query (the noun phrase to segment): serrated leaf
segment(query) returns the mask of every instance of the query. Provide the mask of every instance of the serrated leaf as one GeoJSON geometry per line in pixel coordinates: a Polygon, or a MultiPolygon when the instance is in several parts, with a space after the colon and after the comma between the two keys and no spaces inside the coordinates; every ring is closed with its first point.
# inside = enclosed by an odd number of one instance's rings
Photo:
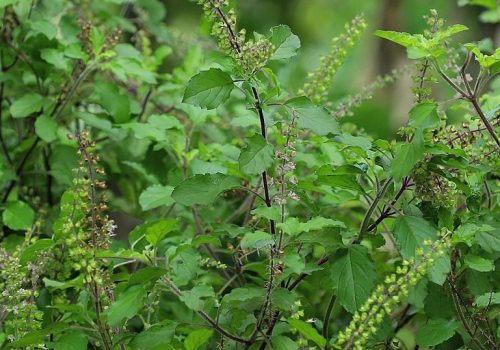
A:
{"type": "Polygon", "coordinates": [[[297,117],[297,124],[299,128],[309,129],[318,135],[323,136],[330,134],[339,134],[339,127],[337,121],[328,112],[325,108],[315,105],[306,97],[301,96],[287,101],[286,106],[290,108],[297,117]]]}
{"type": "Polygon", "coordinates": [[[133,317],[143,306],[144,299],[146,295],[146,291],[142,285],[136,285],[129,288],[125,291],[120,294],[115,302],[112,303],[110,307],[106,312],[108,319],[108,323],[112,326],[117,326],[124,319],[129,319],[133,317]]]}
{"type": "Polygon", "coordinates": [[[154,246],[155,246],[169,233],[177,229],[177,221],[174,219],[163,219],[152,223],[145,228],[145,234],[146,240],[154,246]]]}
{"type": "Polygon", "coordinates": [[[260,135],[255,135],[247,139],[249,140],[246,148],[242,150],[239,159],[239,167],[242,172],[248,175],[257,175],[268,169],[273,163],[274,149],[272,145],[266,142],[266,140],[260,135]]]}
{"type": "Polygon", "coordinates": [[[133,349],[156,349],[162,346],[166,346],[170,344],[175,333],[177,323],[172,322],[166,325],[155,325],[143,331],[135,336],[130,344],[133,349]]]}
{"type": "Polygon", "coordinates": [[[477,271],[484,272],[493,271],[495,268],[494,262],[492,260],[488,259],[478,256],[470,254],[466,254],[464,261],[465,263],[468,267],[477,271]]]}
{"type": "Polygon", "coordinates": [[[420,328],[417,334],[416,339],[417,344],[423,348],[426,348],[440,344],[449,339],[454,335],[458,325],[455,320],[435,319],[431,319],[425,324],[420,328]]]}
{"type": "Polygon", "coordinates": [[[269,233],[261,231],[256,231],[254,232],[250,232],[245,234],[242,239],[240,243],[241,249],[261,249],[268,246],[273,245],[274,241],[273,237],[269,233]]]}
{"type": "Polygon", "coordinates": [[[280,211],[279,208],[275,207],[260,206],[252,210],[252,214],[261,217],[265,218],[269,220],[279,221],[281,217],[280,211]]]}
{"type": "Polygon", "coordinates": [[[364,246],[354,245],[340,252],[333,258],[330,271],[333,284],[335,290],[340,304],[346,308],[349,312],[353,313],[360,308],[363,303],[367,300],[374,286],[375,280],[375,269],[373,261],[370,259],[368,251],[364,246]]]}
{"type": "Polygon", "coordinates": [[[496,305],[500,304],[500,292],[489,292],[491,293],[486,293],[476,298],[475,304],[479,307],[487,307],[491,305],[496,305]]]}
{"type": "Polygon", "coordinates": [[[41,19],[43,20],[30,21],[29,24],[31,29],[26,38],[26,39],[34,35],[38,34],[42,34],[46,36],[49,40],[54,39],[57,33],[57,27],[49,21],[45,20],[41,19]]]}
{"type": "Polygon", "coordinates": [[[393,161],[391,165],[390,171],[395,180],[399,180],[403,177],[409,175],[414,166],[418,162],[423,158],[424,152],[424,143],[422,131],[418,129],[411,143],[407,143],[401,144],[396,153],[393,161]]]}
{"type": "Polygon", "coordinates": [[[195,204],[206,205],[213,203],[219,194],[227,190],[234,188],[239,187],[240,183],[238,179],[232,176],[217,173],[213,174],[196,175],[185,180],[175,187],[172,193],[172,198],[177,202],[181,204],[190,206],[195,204]]]}
{"type": "Polygon", "coordinates": [[[65,56],[63,52],[56,49],[48,48],[41,50],[40,55],[41,58],[48,63],[59,69],[65,70],[69,70],[69,62],[68,60],[65,56]]]}
{"type": "Polygon", "coordinates": [[[411,109],[409,113],[410,117],[409,121],[409,125],[415,128],[421,128],[426,129],[435,127],[439,122],[439,117],[437,113],[437,104],[430,102],[425,102],[416,105],[411,109]]]}
{"type": "Polygon", "coordinates": [[[27,203],[20,201],[6,203],[6,207],[2,215],[2,219],[4,224],[10,228],[14,230],[26,230],[30,228],[34,221],[35,217],[35,213],[31,207],[27,203]]]}
{"type": "Polygon", "coordinates": [[[13,118],[22,118],[30,116],[33,113],[40,111],[43,105],[43,97],[40,95],[35,93],[33,94],[26,94],[18,99],[14,101],[10,107],[10,112],[13,118]]]}
{"type": "Polygon", "coordinates": [[[215,296],[212,286],[203,285],[199,285],[188,291],[183,291],[182,296],[178,298],[180,298],[186,305],[189,308],[196,311],[202,309],[205,303],[205,298],[211,298],[215,296]]]}
{"type": "Polygon", "coordinates": [[[271,60],[277,60],[284,59],[292,57],[296,55],[298,50],[301,46],[299,37],[292,33],[290,28],[285,25],[282,25],[271,28],[271,35],[269,39],[274,46],[275,50],[274,54],[271,56],[271,60]]]}
{"type": "Polygon", "coordinates": [[[437,230],[428,222],[422,218],[414,216],[404,215],[397,218],[394,223],[394,238],[401,254],[403,258],[408,259],[414,256],[417,248],[425,248],[424,241],[427,240],[435,241],[437,238],[437,230]]]}
{"type": "Polygon", "coordinates": [[[203,329],[198,329],[191,332],[189,334],[184,342],[185,349],[188,350],[199,350],[205,344],[209,341],[213,334],[213,330],[207,329],[201,328],[203,329]]]}
{"type": "Polygon", "coordinates": [[[230,75],[217,68],[212,68],[206,71],[203,71],[191,78],[184,93],[183,102],[208,109],[212,109],[216,108],[228,99],[234,87],[233,81],[230,75]]]}
{"type": "Polygon", "coordinates": [[[77,330],[73,330],[65,333],[54,342],[53,347],[54,350],[87,350],[88,339],[85,333],[77,330]]]}
{"type": "Polygon", "coordinates": [[[172,193],[174,189],[172,186],[152,185],[142,192],[139,198],[139,203],[144,211],[156,208],[162,206],[168,206],[174,203],[174,201],[172,197],[172,193]]]}

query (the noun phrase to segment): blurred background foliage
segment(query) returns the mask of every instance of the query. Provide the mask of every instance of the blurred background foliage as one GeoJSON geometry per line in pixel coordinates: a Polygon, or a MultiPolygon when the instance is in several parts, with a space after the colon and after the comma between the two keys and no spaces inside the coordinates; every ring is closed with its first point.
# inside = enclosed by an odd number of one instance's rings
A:
{"type": "MultiPolygon", "coordinates": [[[[362,13],[366,16],[368,27],[336,76],[332,92],[332,102],[336,103],[342,96],[359,91],[361,87],[373,81],[378,75],[390,73],[393,69],[400,68],[409,63],[404,48],[374,36],[373,32],[377,29],[404,31],[412,33],[421,33],[425,27],[424,15],[428,14],[429,8],[435,8],[450,24],[461,23],[469,27],[469,31],[462,34],[460,39],[464,42],[477,40],[488,37],[495,38],[496,42],[487,44],[496,47],[500,38],[500,30],[495,22],[499,10],[487,10],[486,6],[494,7],[496,0],[443,0],[362,0],[354,1],[332,0],[254,0],[250,1],[232,1],[238,10],[240,26],[247,28],[247,33],[257,32],[265,33],[275,24],[286,24],[300,37],[302,46],[301,53],[279,71],[280,78],[284,85],[299,88],[305,75],[316,67],[319,57],[329,49],[331,38],[342,32],[344,25],[357,15],[362,13]]],[[[350,120],[376,137],[395,138],[395,131],[406,122],[407,114],[412,105],[411,80],[409,75],[404,75],[394,83],[376,94],[373,99],[356,110],[354,115],[350,120]]],[[[197,34],[208,34],[209,26],[206,22],[200,25],[201,11],[194,1],[164,0],[166,7],[165,19],[172,33],[196,40],[197,34]]]]}

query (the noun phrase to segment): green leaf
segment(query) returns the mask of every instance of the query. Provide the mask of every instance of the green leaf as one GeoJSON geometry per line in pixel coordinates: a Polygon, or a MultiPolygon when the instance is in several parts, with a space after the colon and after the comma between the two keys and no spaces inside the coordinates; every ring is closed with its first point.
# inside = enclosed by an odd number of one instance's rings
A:
{"type": "Polygon", "coordinates": [[[410,126],[416,128],[421,128],[426,129],[435,127],[439,122],[439,117],[437,113],[437,104],[432,102],[424,102],[414,106],[409,113],[410,116],[409,123],[410,126]]]}
{"type": "Polygon", "coordinates": [[[10,112],[13,118],[22,118],[30,116],[32,114],[37,112],[41,110],[44,101],[42,96],[38,94],[34,93],[32,94],[26,94],[13,102],[13,103],[10,107],[10,112]]]}
{"type": "Polygon", "coordinates": [[[390,171],[395,180],[399,180],[403,177],[409,175],[416,163],[423,159],[424,151],[424,143],[422,130],[418,129],[411,143],[407,143],[401,144],[396,153],[393,161],[391,165],[390,171]]]}
{"type": "Polygon", "coordinates": [[[239,159],[239,167],[242,172],[248,175],[257,175],[268,169],[273,163],[274,149],[272,145],[266,142],[266,140],[260,135],[256,134],[248,139],[249,142],[246,148],[242,150],[239,159]]]}
{"type": "Polygon", "coordinates": [[[51,239],[40,239],[23,250],[20,256],[20,260],[19,261],[21,265],[25,265],[36,257],[36,253],[41,251],[48,250],[54,245],[54,241],[51,239]]]}
{"type": "Polygon", "coordinates": [[[152,185],[142,192],[139,198],[139,203],[144,211],[156,208],[162,206],[168,206],[174,203],[172,196],[173,188],[172,186],[152,185]]]}
{"type": "Polygon", "coordinates": [[[354,245],[340,252],[333,258],[330,270],[334,288],[340,303],[347,310],[352,313],[359,309],[363,303],[367,300],[374,286],[375,280],[375,267],[373,261],[370,259],[368,251],[364,246],[354,245]]]}
{"type": "Polygon", "coordinates": [[[179,299],[185,303],[187,307],[195,311],[203,309],[205,302],[204,298],[213,298],[215,294],[212,286],[203,285],[199,285],[188,291],[183,291],[179,299]]]}
{"type": "Polygon", "coordinates": [[[424,325],[420,328],[417,334],[416,339],[417,344],[423,348],[426,348],[440,344],[449,339],[454,335],[456,330],[458,326],[456,320],[435,319],[431,319],[424,325]]]}
{"type": "Polygon", "coordinates": [[[52,118],[43,114],[42,116],[38,117],[35,123],[35,131],[38,136],[45,142],[49,143],[57,139],[57,135],[58,125],[56,121],[52,118]]]}
{"type": "Polygon", "coordinates": [[[288,319],[288,324],[292,327],[298,330],[301,335],[305,338],[317,344],[320,348],[324,348],[326,344],[325,338],[319,334],[317,330],[310,325],[310,324],[300,320],[296,319],[288,319]]]}
{"type": "Polygon", "coordinates": [[[83,274],[82,276],[81,274],[76,277],[70,280],[64,281],[60,281],[52,280],[47,278],[43,278],[44,285],[50,289],[64,290],[70,288],[77,287],[81,287],[83,284],[83,274]]]}
{"type": "Polygon", "coordinates": [[[475,241],[486,251],[490,253],[500,252],[500,229],[497,228],[493,230],[483,230],[477,233],[475,237],[475,241]]]}
{"type": "Polygon", "coordinates": [[[129,319],[133,317],[138,311],[142,309],[144,300],[146,296],[146,291],[142,285],[136,285],[129,288],[124,292],[119,295],[116,301],[112,303],[106,314],[108,317],[108,323],[112,326],[117,326],[124,319],[129,319]]]}
{"type": "Polygon", "coordinates": [[[43,20],[30,21],[28,22],[30,26],[31,29],[26,38],[27,39],[33,35],[42,34],[48,38],[49,40],[54,39],[57,33],[57,27],[49,21],[45,20],[41,19],[43,20]]]}
{"type": "Polygon", "coordinates": [[[69,70],[69,62],[67,58],[65,56],[63,52],[56,49],[48,48],[44,49],[42,49],[40,55],[43,60],[50,64],[59,69],[65,70],[65,71],[69,70]]]}
{"type": "Polygon", "coordinates": [[[278,207],[274,206],[274,207],[261,206],[252,210],[252,214],[261,217],[265,218],[269,220],[279,221],[281,217],[280,211],[278,207]]]}
{"type": "Polygon", "coordinates": [[[271,60],[275,60],[286,59],[292,57],[296,55],[298,50],[301,46],[299,37],[292,33],[290,28],[285,25],[282,25],[271,28],[271,35],[269,39],[274,46],[275,50],[274,54],[271,56],[271,60]]]}
{"type": "Polygon", "coordinates": [[[287,101],[285,106],[291,108],[292,112],[297,118],[297,125],[301,128],[309,129],[318,135],[323,136],[330,134],[339,134],[339,127],[337,122],[334,117],[330,115],[326,109],[322,107],[314,105],[308,98],[302,96],[287,101]]]}
{"type": "Polygon", "coordinates": [[[493,261],[482,257],[470,254],[468,254],[467,256],[466,254],[464,261],[467,266],[477,271],[484,272],[493,271],[495,268],[493,261]]]}
{"type": "Polygon", "coordinates": [[[184,93],[183,102],[208,109],[214,109],[220,105],[228,99],[234,87],[233,81],[230,75],[217,68],[212,68],[207,71],[203,71],[191,78],[184,93]]]}
{"type": "Polygon", "coordinates": [[[81,331],[69,331],[62,335],[53,345],[54,350],[87,350],[88,339],[85,333],[81,331]]]}
{"type": "Polygon", "coordinates": [[[6,207],[2,215],[2,219],[4,224],[10,228],[14,230],[25,230],[29,229],[32,225],[34,221],[35,217],[35,213],[31,207],[27,203],[20,201],[6,203],[6,207]]]}
{"type": "Polygon", "coordinates": [[[115,122],[120,124],[125,123],[129,121],[131,116],[130,107],[130,103],[129,98],[126,94],[121,93],[116,84],[106,83],[96,85],[96,91],[99,97],[100,103],[105,110],[110,114],[115,122]]]}
{"type": "Polygon", "coordinates": [[[202,346],[206,344],[209,341],[213,334],[213,331],[210,329],[201,328],[203,329],[198,329],[191,332],[189,334],[184,342],[184,346],[186,350],[198,350],[202,349],[202,346]]]}
{"type": "Polygon", "coordinates": [[[271,341],[272,349],[277,350],[296,350],[300,349],[296,342],[289,338],[285,336],[278,335],[276,336],[271,337],[271,341]]]}
{"type": "Polygon", "coordinates": [[[146,240],[154,246],[158,245],[159,242],[169,233],[173,231],[177,230],[177,221],[174,219],[163,219],[148,225],[145,230],[145,234],[146,240]]]}
{"type": "Polygon", "coordinates": [[[195,204],[206,205],[212,204],[220,193],[233,188],[239,187],[240,183],[238,179],[232,176],[217,173],[213,174],[196,175],[185,180],[175,187],[174,191],[172,193],[172,198],[177,202],[184,205],[190,206],[195,204]]]}
{"type": "Polygon", "coordinates": [[[475,302],[476,306],[484,308],[489,306],[492,305],[496,305],[500,304],[500,292],[489,292],[477,297],[475,302]]]}
{"type": "Polygon", "coordinates": [[[169,320],[167,325],[155,325],[143,331],[133,338],[132,342],[129,344],[135,349],[155,349],[162,346],[166,346],[170,344],[175,333],[177,323],[171,322],[169,320]]]}
{"type": "Polygon", "coordinates": [[[257,231],[251,232],[245,234],[240,243],[242,249],[261,249],[268,246],[273,245],[274,241],[273,237],[269,233],[261,231],[257,231]]]}
{"type": "Polygon", "coordinates": [[[394,42],[405,47],[413,46],[417,43],[417,39],[414,35],[404,32],[388,31],[378,30],[373,34],[380,37],[394,42]]]}
{"type": "Polygon", "coordinates": [[[435,241],[437,238],[437,230],[427,221],[419,217],[414,216],[402,215],[397,218],[394,223],[394,238],[397,244],[399,250],[404,259],[408,259],[415,256],[415,252],[417,248],[425,249],[424,241],[427,240],[435,241]]]}

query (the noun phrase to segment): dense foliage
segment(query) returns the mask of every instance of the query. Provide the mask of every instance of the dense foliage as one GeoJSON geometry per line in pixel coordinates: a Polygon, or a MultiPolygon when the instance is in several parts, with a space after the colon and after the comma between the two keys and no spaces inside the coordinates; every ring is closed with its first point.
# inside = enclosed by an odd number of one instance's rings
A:
{"type": "MultiPolygon", "coordinates": [[[[277,25],[265,33],[247,33],[239,24],[234,5],[227,0],[198,0],[203,13],[202,28],[213,37],[174,32],[165,25],[166,8],[160,1],[0,0],[0,147],[1,216],[0,251],[0,349],[276,349],[498,349],[500,299],[498,272],[500,249],[500,79],[500,51],[488,40],[459,44],[464,25],[445,22],[434,9],[425,18],[427,29],[420,34],[378,30],[371,40],[387,39],[406,48],[410,66],[381,77],[355,94],[336,102],[330,99],[335,76],[367,26],[361,14],[348,23],[297,90],[281,84],[281,72],[300,51],[300,40],[287,25],[277,25]],[[405,74],[412,75],[414,103],[396,140],[375,139],[349,121],[349,116],[378,90],[405,74]]],[[[498,21],[497,2],[468,0],[459,3],[486,6],[482,20],[498,21]]]]}

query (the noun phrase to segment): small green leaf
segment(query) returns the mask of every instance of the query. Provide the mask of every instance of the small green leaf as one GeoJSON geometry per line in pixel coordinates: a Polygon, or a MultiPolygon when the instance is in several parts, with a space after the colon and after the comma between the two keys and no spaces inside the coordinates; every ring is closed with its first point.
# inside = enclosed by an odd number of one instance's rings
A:
{"type": "Polygon", "coordinates": [[[340,304],[346,308],[349,312],[353,313],[360,308],[363,303],[367,300],[374,286],[376,276],[374,263],[370,258],[366,247],[358,245],[354,245],[346,249],[341,251],[333,258],[330,271],[333,284],[335,290],[340,304]]]}
{"type": "Polygon", "coordinates": [[[56,49],[48,48],[44,49],[42,49],[40,53],[41,58],[48,63],[59,69],[65,70],[65,71],[69,70],[69,62],[67,58],[65,56],[63,52],[56,49]]]}
{"type": "Polygon", "coordinates": [[[163,219],[149,225],[145,230],[145,234],[146,240],[154,246],[158,245],[159,242],[169,233],[177,229],[177,221],[174,219],[163,219]]]}
{"type": "Polygon", "coordinates": [[[106,314],[108,317],[108,323],[112,326],[117,326],[124,319],[129,319],[133,317],[143,306],[144,299],[146,296],[146,291],[142,285],[136,285],[129,288],[124,292],[119,295],[116,301],[112,303],[106,314]]]}
{"type": "Polygon", "coordinates": [[[257,175],[268,169],[273,163],[274,150],[272,145],[266,142],[266,140],[260,135],[254,135],[248,139],[249,142],[247,146],[241,153],[239,159],[239,167],[242,172],[248,175],[257,175]]]}
{"type": "Polygon", "coordinates": [[[410,117],[409,121],[409,125],[415,128],[421,128],[426,129],[435,127],[439,122],[439,117],[437,113],[437,104],[430,102],[424,102],[417,105],[413,107],[409,113],[410,117]]]}
{"type": "Polygon", "coordinates": [[[240,243],[242,249],[261,249],[268,246],[273,245],[274,241],[273,237],[268,233],[261,231],[257,231],[253,232],[250,232],[244,235],[240,243]]]}
{"type": "Polygon", "coordinates": [[[472,269],[476,270],[477,271],[484,272],[493,271],[495,268],[493,261],[482,257],[470,254],[469,254],[467,255],[466,255],[464,260],[466,265],[472,269]]]}
{"type": "Polygon", "coordinates": [[[437,230],[428,222],[422,218],[414,216],[402,215],[397,218],[394,223],[394,237],[403,258],[408,259],[414,256],[417,248],[425,248],[424,240],[429,240],[433,241],[437,239],[437,230]]]}
{"type": "Polygon", "coordinates": [[[416,37],[414,35],[404,32],[388,31],[378,30],[373,34],[380,37],[394,42],[405,47],[407,47],[415,45],[417,41],[416,37]]]}
{"type": "Polygon", "coordinates": [[[203,309],[205,302],[204,298],[213,298],[215,294],[212,286],[203,285],[199,285],[188,291],[183,291],[180,299],[185,303],[187,307],[195,311],[203,309]]]}
{"type": "Polygon", "coordinates": [[[288,324],[292,327],[298,330],[301,335],[308,340],[313,342],[321,348],[324,348],[326,344],[325,338],[320,335],[316,329],[312,327],[309,323],[296,319],[288,319],[288,324]]]}
{"type": "Polygon", "coordinates": [[[185,180],[175,187],[172,193],[172,198],[177,202],[184,205],[190,206],[195,204],[206,205],[212,204],[220,193],[233,188],[239,187],[240,183],[238,179],[234,177],[218,173],[214,174],[196,175],[185,180]]]}
{"type": "Polygon", "coordinates": [[[34,221],[35,217],[35,213],[31,207],[27,203],[20,201],[14,202],[8,202],[6,207],[2,215],[2,219],[4,224],[10,228],[14,230],[25,230],[29,229],[32,225],[34,221]]]}
{"type": "Polygon", "coordinates": [[[233,81],[230,75],[217,68],[211,68],[210,70],[202,72],[192,77],[188,84],[184,93],[183,102],[208,109],[214,109],[220,105],[228,99],[234,87],[233,81]]]}
{"type": "Polygon", "coordinates": [[[88,339],[85,333],[79,331],[73,330],[75,331],[70,331],[63,334],[53,345],[54,350],[87,350],[88,339]]]}
{"type": "Polygon", "coordinates": [[[169,345],[171,342],[176,330],[177,324],[172,322],[166,325],[155,325],[143,331],[134,337],[130,344],[133,349],[156,349],[160,347],[169,345]]]}
{"type": "Polygon", "coordinates": [[[35,123],[35,131],[38,136],[45,142],[49,143],[57,139],[57,135],[58,125],[56,121],[52,118],[43,114],[42,116],[38,117],[35,123]]]}
{"type": "Polygon", "coordinates": [[[289,338],[285,336],[278,335],[276,336],[271,337],[271,341],[272,349],[277,350],[296,350],[300,349],[296,342],[289,338]]]}
{"type": "Polygon", "coordinates": [[[14,101],[10,108],[10,112],[13,118],[22,118],[30,116],[32,114],[37,112],[41,110],[44,101],[42,96],[38,94],[34,93],[35,94],[26,94],[22,97],[14,101]]]}
{"type": "Polygon", "coordinates": [[[275,207],[260,206],[252,210],[252,214],[261,217],[265,218],[269,220],[279,221],[281,217],[280,211],[279,208],[275,207]]]}
{"type": "Polygon", "coordinates": [[[54,241],[51,239],[40,239],[23,250],[20,256],[20,261],[19,259],[20,264],[25,265],[36,257],[36,253],[41,251],[48,250],[54,245],[54,241]]]}
{"type": "Polygon", "coordinates": [[[172,186],[152,185],[142,192],[139,198],[139,202],[141,206],[144,211],[156,208],[162,206],[168,206],[174,203],[172,196],[171,196],[174,188],[172,186]]]}
{"type": "Polygon", "coordinates": [[[269,39],[274,46],[275,50],[274,54],[272,55],[271,60],[275,60],[286,59],[292,57],[296,55],[298,50],[301,46],[299,37],[292,33],[290,28],[285,25],[282,25],[271,28],[271,35],[269,39]]]}
{"type": "Polygon", "coordinates": [[[30,21],[28,22],[31,28],[31,29],[26,38],[26,39],[34,35],[38,34],[42,34],[46,36],[49,40],[54,39],[57,33],[57,27],[49,21],[42,19],[43,20],[30,21]]]}
{"type": "Polygon", "coordinates": [[[393,161],[391,165],[390,171],[392,175],[396,180],[400,180],[403,177],[409,175],[414,166],[418,162],[423,158],[424,152],[424,143],[422,131],[418,129],[411,143],[407,143],[401,144],[396,153],[393,161]]]}
{"type": "Polygon", "coordinates": [[[184,346],[186,350],[199,350],[209,341],[213,334],[213,331],[209,329],[201,328],[203,329],[197,329],[189,333],[189,334],[184,342],[184,346]]]}
{"type": "Polygon", "coordinates": [[[423,348],[428,348],[440,344],[449,339],[454,335],[456,330],[458,326],[456,320],[435,319],[431,319],[424,325],[420,328],[417,334],[416,339],[417,344],[423,348]]]}
{"type": "Polygon", "coordinates": [[[476,303],[475,301],[476,306],[481,307],[487,307],[491,305],[496,305],[500,304],[500,292],[490,292],[482,295],[476,298],[476,303]]]}
{"type": "Polygon", "coordinates": [[[325,108],[315,105],[306,97],[301,96],[287,101],[285,106],[291,108],[292,112],[297,118],[297,123],[300,128],[309,129],[318,135],[323,136],[330,134],[339,134],[339,127],[337,121],[328,112],[325,108]]]}

